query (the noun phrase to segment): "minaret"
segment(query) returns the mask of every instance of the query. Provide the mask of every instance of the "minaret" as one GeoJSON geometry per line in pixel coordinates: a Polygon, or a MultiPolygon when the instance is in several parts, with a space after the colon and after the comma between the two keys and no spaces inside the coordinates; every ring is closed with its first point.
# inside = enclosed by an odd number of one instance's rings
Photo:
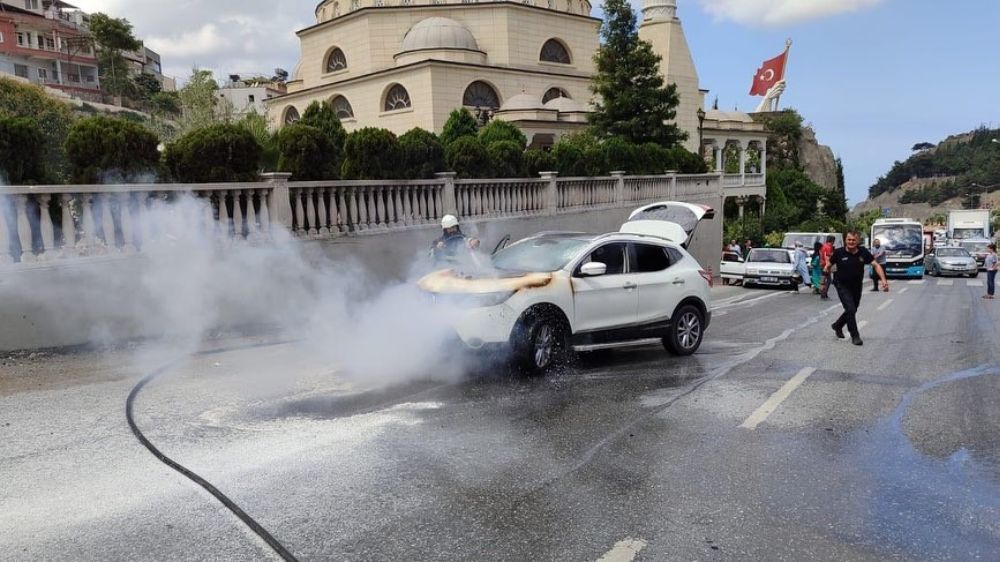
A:
{"type": "Polygon", "coordinates": [[[667,83],[676,83],[680,100],[675,121],[679,127],[689,134],[684,146],[693,152],[698,151],[699,125],[697,110],[704,107],[704,93],[701,89],[696,68],[688,46],[681,22],[677,15],[677,0],[644,0],[642,11],[642,20],[639,27],[639,37],[652,45],[653,51],[661,56],[660,69],[667,83]]]}

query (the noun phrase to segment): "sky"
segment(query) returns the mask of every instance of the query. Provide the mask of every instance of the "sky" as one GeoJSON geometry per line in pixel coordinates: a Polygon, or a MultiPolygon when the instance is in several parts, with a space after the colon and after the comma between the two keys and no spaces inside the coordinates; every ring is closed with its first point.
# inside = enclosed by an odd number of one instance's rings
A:
{"type": "MultiPolygon", "coordinates": [[[[755,71],[761,62],[780,53],[787,37],[793,40],[786,76],[787,86],[781,106],[795,108],[816,131],[819,141],[831,147],[844,163],[848,198],[852,206],[866,199],[868,187],[897,160],[905,159],[916,142],[931,142],[984,125],[1000,127],[1000,40],[994,32],[1000,17],[1000,2],[989,0],[678,0],[678,10],[709,104],[718,96],[720,109],[752,111],[760,100],[747,95],[755,71]]],[[[314,23],[315,0],[72,0],[74,4],[89,12],[101,11],[133,22],[137,36],[162,55],[165,73],[184,80],[195,66],[215,71],[217,78],[233,74],[271,74],[278,67],[291,71],[298,62],[298,40],[293,32],[314,23]]],[[[638,9],[642,0],[631,0],[638,9]]]]}

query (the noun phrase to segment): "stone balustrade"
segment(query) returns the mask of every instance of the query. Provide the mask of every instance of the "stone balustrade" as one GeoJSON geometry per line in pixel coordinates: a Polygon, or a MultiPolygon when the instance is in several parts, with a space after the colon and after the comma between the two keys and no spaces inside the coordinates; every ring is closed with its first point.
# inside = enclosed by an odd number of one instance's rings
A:
{"type": "MultiPolygon", "coordinates": [[[[613,172],[610,177],[582,178],[559,178],[555,172],[543,172],[539,178],[456,180],[453,173],[442,173],[432,180],[332,181],[290,182],[286,174],[266,174],[261,182],[210,184],[168,184],[21,186],[0,188],[0,264],[41,262],[78,257],[135,253],[159,235],[148,216],[155,207],[191,197],[202,204],[189,206],[184,224],[222,243],[254,243],[268,240],[277,226],[302,239],[326,238],[403,230],[436,224],[443,214],[456,214],[463,220],[550,215],[630,206],[657,200],[678,199],[715,193],[722,197],[723,187],[745,186],[743,175],[694,175],[626,176],[624,172],[613,172]]],[[[763,174],[746,174],[746,182],[763,182],[763,174]]]]}

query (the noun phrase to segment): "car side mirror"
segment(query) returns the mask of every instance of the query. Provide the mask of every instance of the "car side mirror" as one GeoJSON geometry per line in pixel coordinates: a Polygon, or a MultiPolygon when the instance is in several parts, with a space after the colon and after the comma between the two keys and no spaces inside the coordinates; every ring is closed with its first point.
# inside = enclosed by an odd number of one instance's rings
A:
{"type": "Polygon", "coordinates": [[[605,274],[607,270],[606,264],[598,262],[589,262],[581,265],[580,272],[581,276],[589,277],[596,276],[600,276],[605,274]]]}

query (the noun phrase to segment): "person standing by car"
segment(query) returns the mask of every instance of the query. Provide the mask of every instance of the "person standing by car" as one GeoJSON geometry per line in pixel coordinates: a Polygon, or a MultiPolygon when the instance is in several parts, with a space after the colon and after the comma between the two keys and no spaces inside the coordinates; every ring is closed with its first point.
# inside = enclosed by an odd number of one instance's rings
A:
{"type": "MultiPolygon", "coordinates": [[[[871,252],[876,262],[884,271],[886,262],[886,251],[878,238],[874,239],[871,252]]],[[[871,267],[871,278],[873,285],[871,291],[876,292],[879,290],[878,285],[878,276],[876,275],[875,268],[871,267]]]]}
{"type": "Polygon", "coordinates": [[[454,216],[449,214],[444,216],[441,221],[442,235],[432,242],[431,251],[432,255],[435,260],[453,259],[460,248],[477,249],[481,243],[478,239],[466,236],[461,230],[458,219],[454,216]]]}
{"type": "Polygon", "coordinates": [[[743,249],[744,252],[743,256],[745,260],[748,258],[751,251],[753,249],[751,240],[747,239],[744,244],[743,249]]]}
{"type": "MultiPolygon", "coordinates": [[[[808,287],[812,288],[811,279],[808,269],[808,255],[801,242],[795,242],[794,260],[795,270],[799,276],[802,283],[808,287]]],[[[795,292],[798,292],[798,283],[795,286],[795,292]]]]}
{"type": "Polygon", "coordinates": [[[739,244],[737,243],[736,239],[732,239],[727,249],[729,252],[734,252],[743,258],[743,253],[741,248],[739,244]]]}
{"type": "Polygon", "coordinates": [[[823,269],[823,278],[821,282],[820,295],[822,300],[829,300],[828,294],[831,283],[831,276],[829,272],[830,267],[830,259],[834,251],[834,243],[836,239],[834,235],[829,235],[820,250],[821,262],[823,269]]]}
{"type": "Polygon", "coordinates": [[[996,246],[995,244],[988,244],[988,252],[984,263],[987,275],[987,294],[982,298],[989,299],[994,299],[995,287],[995,281],[998,269],[998,258],[996,246]]]}
{"type": "Polygon", "coordinates": [[[822,243],[815,241],[813,249],[813,254],[810,262],[812,282],[813,294],[819,294],[823,276],[821,257],[822,243]]]}
{"type": "Polygon", "coordinates": [[[843,328],[847,326],[853,344],[859,346],[864,345],[858,330],[856,315],[862,297],[865,266],[870,264],[876,271],[881,282],[881,288],[888,293],[889,287],[884,271],[868,250],[860,246],[860,235],[856,232],[849,232],[845,239],[845,248],[836,248],[823,271],[829,276],[832,272],[834,283],[844,310],[841,316],[831,326],[838,338],[844,339],[843,328]]]}

